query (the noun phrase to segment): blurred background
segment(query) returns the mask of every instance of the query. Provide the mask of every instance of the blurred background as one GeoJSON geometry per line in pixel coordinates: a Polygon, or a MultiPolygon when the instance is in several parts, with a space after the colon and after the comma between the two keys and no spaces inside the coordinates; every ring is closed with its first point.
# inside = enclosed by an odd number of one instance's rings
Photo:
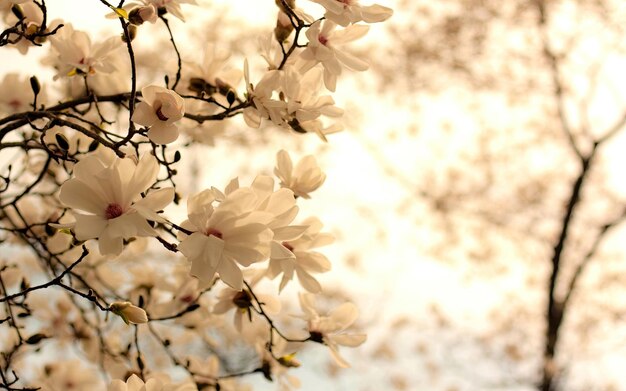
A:
{"type": "MultiPolygon", "coordinates": [[[[344,74],[338,84],[336,100],[346,111],[344,132],[329,136],[328,142],[278,129],[251,130],[238,118],[220,128],[211,145],[192,145],[183,184],[187,193],[212,185],[221,188],[236,175],[246,185],[259,173],[272,173],[276,151],[284,147],[296,158],[312,152],[328,176],[325,185],[302,204],[302,216],[317,215],[338,238],[334,245],[323,249],[333,264],[333,272],[321,276],[326,296],[354,300],[362,311],[358,327],[368,333],[368,341],[358,349],[343,350],[353,369],[337,371],[325,352],[310,349],[299,356],[304,365],[292,372],[303,380],[302,390],[535,390],[549,383],[557,390],[626,390],[625,247],[626,185],[624,179],[626,123],[626,2],[613,0],[383,0],[396,13],[387,23],[372,25],[369,35],[351,48],[371,63],[369,72],[344,74]]],[[[202,61],[197,52],[210,39],[234,51],[234,67],[256,54],[256,35],[273,30],[277,10],[270,1],[199,1],[206,11],[186,6],[187,24],[171,21],[176,34],[189,41],[179,41],[184,60],[202,61]]],[[[115,21],[104,20],[98,2],[48,0],[50,13],[73,22],[75,28],[98,33],[120,28],[115,21]]],[[[44,74],[36,52],[24,58],[14,53],[0,62],[0,71],[44,74]]],[[[164,52],[168,37],[155,29],[154,34],[141,31],[137,40],[164,52]]],[[[277,389],[259,377],[260,390],[277,389]]],[[[297,0],[298,6],[320,8],[304,0],[297,0]]]]}

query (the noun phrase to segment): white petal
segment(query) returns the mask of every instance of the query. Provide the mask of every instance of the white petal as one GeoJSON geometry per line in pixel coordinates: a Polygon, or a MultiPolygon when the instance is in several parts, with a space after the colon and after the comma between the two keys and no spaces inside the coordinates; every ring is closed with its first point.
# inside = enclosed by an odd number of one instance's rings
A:
{"type": "Polygon", "coordinates": [[[322,288],[319,282],[313,277],[304,270],[298,268],[296,271],[297,276],[300,283],[303,288],[312,293],[316,294],[321,292],[322,288]]]}
{"type": "Polygon", "coordinates": [[[328,316],[331,320],[335,322],[340,329],[344,329],[351,325],[358,317],[358,310],[356,306],[352,303],[344,303],[330,312],[328,316]]]}
{"type": "Polygon", "coordinates": [[[140,102],[135,108],[131,120],[136,123],[143,126],[150,127],[159,120],[153,108],[148,103],[144,102],[140,102]]]}
{"type": "Polygon", "coordinates": [[[77,179],[70,179],[61,186],[59,197],[60,201],[67,206],[76,209],[103,216],[108,205],[107,201],[102,194],[94,190],[83,182],[77,179]]]}
{"type": "Polygon", "coordinates": [[[76,222],[74,227],[74,231],[76,235],[76,239],[81,241],[96,238],[98,238],[107,226],[108,222],[107,220],[99,216],[91,215],[86,215],[75,213],[74,215],[76,222]]]}
{"type": "Polygon", "coordinates": [[[365,334],[337,334],[330,337],[335,343],[343,346],[356,347],[360,345],[366,341],[367,337],[365,334]]]}
{"type": "Polygon", "coordinates": [[[386,20],[393,15],[393,9],[376,4],[375,5],[365,6],[361,6],[361,13],[364,21],[368,23],[374,23],[381,22],[386,20]]]}
{"type": "Polygon", "coordinates": [[[174,200],[175,192],[174,188],[163,188],[155,191],[151,191],[148,195],[135,203],[132,207],[147,219],[160,222],[164,220],[155,213],[163,209],[174,200]]]}
{"type": "Polygon", "coordinates": [[[167,144],[171,143],[177,139],[179,135],[179,132],[177,126],[173,124],[167,124],[161,121],[159,121],[152,126],[148,131],[147,135],[150,140],[156,144],[167,144]]]}
{"type": "Polygon", "coordinates": [[[218,272],[222,281],[237,291],[241,291],[243,287],[243,275],[241,271],[234,261],[230,259],[223,257],[218,267],[218,272]]]}

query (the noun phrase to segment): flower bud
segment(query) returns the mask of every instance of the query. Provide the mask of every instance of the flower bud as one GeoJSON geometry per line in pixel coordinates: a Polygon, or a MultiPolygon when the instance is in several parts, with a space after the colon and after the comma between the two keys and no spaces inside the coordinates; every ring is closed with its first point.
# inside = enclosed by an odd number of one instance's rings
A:
{"type": "Polygon", "coordinates": [[[281,11],[279,11],[276,24],[274,31],[274,34],[278,42],[281,43],[285,41],[289,36],[294,29],[294,28],[290,20],[288,15],[281,11]]]}
{"type": "MultiPolygon", "coordinates": [[[[137,27],[135,25],[131,24],[129,24],[127,28],[128,28],[128,34],[130,38],[130,41],[134,40],[134,39],[136,36],[137,31],[137,27]]],[[[121,36],[122,41],[125,42],[127,41],[125,33],[122,33],[121,36]]]]}
{"type": "Polygon", "coordinates": [[[115,314],[121,317],[123,321],[127,324],[134,323],[132,324],[147,323],[148,321],[147,315],[144,310],[136,306],[129,302],[114,302],[109,306],[109,310],[115,314]]]}
{"type": "Polygon", "coordinates": [[[37,95],[40,93],[41,89],[40,83],[39,82],[36,76],[33,76],[29,78],[30,84],[34,94],[37,95]]]}

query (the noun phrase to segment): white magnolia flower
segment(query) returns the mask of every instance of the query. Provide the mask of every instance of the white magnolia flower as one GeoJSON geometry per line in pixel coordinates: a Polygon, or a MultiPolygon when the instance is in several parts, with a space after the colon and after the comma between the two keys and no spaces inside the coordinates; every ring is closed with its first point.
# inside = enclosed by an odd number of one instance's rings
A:
{"type": "Polygon", "coordinates": [[[45,365],[39,378],[36,382],[37,386],[41,387],[42,391],[55,391],[59,390],[68,391],[76,391],[101,389],[103,385],[99,379],[97,372],[92,368],[85,366],[81,360],[66,360],[64,361],[56,361],[45,365]]]}
{"type": "MultiPolygon", "coordinates": [[[[43,22],[43,13],[40,7],[30,0],[25,1],[21,0],[4,0],[0,1],[2,9],[10,10],[13,5],[16,4],[20,7],[23,17],[22,21],[24,29],[25,36],[37,40],[36,36],[43,22]]],[[[11,47],[15,47],[22,55],[27,54],[28,50],[34,44],[28,39],[22,38],[15,44],[11,45],[11,47]]],[[[9,13],[7,18],[7,24],[12,26],[18,23],[18,19],[13,13],[9,13]]],[[[20,37],[16,34],[10,32],[7,37],[9,41],[15,41],[20,37]]]]}
{"type": "MultiPolygon", "coordinates": [[[[149,379],[145,382],[136,375],[134,374],[128,378],[126,382],[118,379],[113,380],[108,386],[107,391],[197,391],[197,387],[190,383],[186,383],[179,385],[174,385],[168,382],[155,377],[149,379]]],[[[162,377],[167,378],[167,375],[162,377]]]]}
{"type": "Polygon", "coordinates": [[[306,231],[293,240],[286,240],[279,244],[279,248],[273,247],[268,270],[268,276],[273,279],[282,273],[284,273],[278,290],[282,290],[287,284],[296,274],[302,287],[312,293],[320,293],[322,289],[320,284],[310,273],[323,273],[331,270],[331,265],[326,256],[318,252],[310,250],[330,244],[334,241],[334,237],[328,233],[321,233],[322,223],[316,218],[309,218],[303,222],[303,226],[307,227],[306,231]]]}
{"type": "Polygon", "coordinates": [[[369,23],[383,22],[393,15],[393,9],[376,4],[368,6],[363,6],[359,4],[359,0],[310,0],[321,5],[326,9],[325,18],[331,20],[340,25],[345,27],[349,24],[353,24],[362,21],[369,23]]]}
{"type": "Polygon", "coordinates": [[[71,24],[66,24],[58,33],[50,37],[50,41],[53,48],[57,53],[57,63],[55,64],[59,71],[55,78],[68,76],[81,75],[91,76],[97,73],[104,73],[106,74],[114,72],[116,68],[111,58],[115,51],[122,47],[122,43],[118,36],[112,37],[102,42],[96,44],[92,44],[89,35],[82,31],[74,30],[71,24]]]}
{"type": "MultiPolygon", "coordinates": [[[[334,100],[330,95],[318,96],[320,90],[322,85],[322,70],[318,67],[313,68],[303,75],[290,66],[285,68],[282,79],[282,89],[284,97],[287,102],[287,115],[289,125],[297,131],[308,131],[302,125],[306,125],[316,120],[322,115],[330,117],[339,117],[343,115],[343,110],[335,106],[334,100]]],[[[323,133],[321,136],[324,141],[323,133]]]]}
{"type": "Polygon", "coordinates": [[[275,125],[282,126],[284,123],[283,115],[285,111],[286,103],[279,100],[273,99],[274,91],[279,88],[280,78],[280,72],[275,70],[269,70],[255,86],[250,83],[248,63],[246,59],[244,63],[244,76],[247,90],[246,95],[248,100],[252,105],[244,109],[243,114],[244,119],[247,125],[254,128],[259,128],[262,119],[270,119],[275,125]]]}
{"type": "Polygon", "coordinates": [[[313,155],[308,155],[298,161],[294,169],[292,161],[287,151],[282,150],[277,153],[277,165],[274,169],[274,173],[281,181],[280,185],[285,188],[291,189],[296,196],[308,199],[310,198],[309,193],[317,189],[324,183],[326,176],[319,167],[315,158],[313,155]]]}
{"type": "MultiPolygon", "coordinates": [[[[293,254],[283,246],[283,242],[296,240],[300,238],[309,227],[308,225],[291,225],[299,211],[294,194],[290,189],[282,188],[274,191],[275,183],[274,178],[264,175],[258,175],[249,188],[254,191],[256,198],[256,202],[254,210],[268,213],[272,217],[266,225],[273,231],[273,238],[271,244],[271,252],[270,259],[275,259],[294,258],[293,254]]],[[[240,188],[239,187],[238,179],[233,179],[226,188],[226,195],[240,188]]]]}
{"type": "Polygon", "coordinates": [[[145,192],[155,183],[160,166],[152,155],[145,154],[136,165],[131,159],[116,157],[109,149],[101,154],[89,155],[74,166],[74,178],[67,181],[61,186],[59,198],[66,206],[86,213],[73,211],[75,221],[73,229],[78,240],[98,239],[100,254],[105,255],[119,255],[123,249],[123,240],[135,237],[157,236],[156,232],[147,221],[163,221],[156,213],[161,210],[174,199],[174,188],[165,188],[150,192],[142,199],[141,194],[145,192]]]}
{"type": "Polygon", "coordinates": [[[147,5],[151,4],[155,6],[159,10],[163,10],[171,14],[182,21],[185,21],[181,8],[181,4],[191,4],[195,5],[197,4],[195,0],[142,0],[143,3],[147,5]]]}
{"type": "Polygon", "coordinates": [[[306,48],[301,54],[300,58],[304,61],[299,72],[304,73],[317,64],[321,63],[324,69],[324,85],[331,91],[335,92],[337,78],[342,72],[342,64],[348,68],[357,71],[364,71],[368,69],[368,64],[354,56],[338,49],[339,46],[362,37],[368,32],[370,26],[364,25],[352,25],[335,32],[336,24],[330,20],[324,20],[324,22],[318,21],[312,24],[306,32],[306,35],[309,41],[306,48]]]}
{"type": "Polygon", "coordinates": [[[326,315],[322,316],[318,314],[315,303],[315,295],[308,293],[303,293],[299,295],[301,307],[305,315],[302,317],[308,321],[308,330],[310,334],[310,340],[327,345],[329,348],[333,357],[338,365],[345,368],[350,366],[338,353],[338,345],[353,347],[361,345],[366,339],[366,334],[347,334],[343,332],[355,322],[358,316],[358,309],[353,303],[345,303],[336,308],[326,315]]]}
{"type": "MultiPolygon", "coordinates": [[[[140,25],[146,22],[154,24],[158,18],[158,10],[156,6],[152,4],[139,3],[135,2],[131,2],[124,5],[122,9],[127,13],[129,22],[134,25],[140,25]]],[[[106,17],[110,19],[117,19],[122,15],[117,11],[107,14],[106,17]]]]}
{"type": "Polygon", "coordinates": [[[212,206],[217,197],[217,192],[213,190],[206,190],[188,199],[188,219],[180,225],[194,233],[188,236],[184,235],[178,248],[191,262],[191,274],[199,278],[202,283],[209,284],[217,272],[223,281],[234,289],[241,290],[243,285],[243,274],[237,264],[247,267],[253,263],[266,260],[270,253],[270,244],[273,234],[267,225],[272,216],[268,213],[255,210],[257,196],[253,190],[248,188],[241,188],[230,193],[216,207],[212,206]]]}
{"type": "Polygon", "coordinates": [[[184,105],[184,100],[174,91],[161,87],[152,85],[142,88],[142,95],[144,100],[138,104],[132,117],[132,121],[136,123],[150,128],[147,134],[148,138],[153,142],[157,144],[168,144],[178,139],[179,131],[175,122],[183,118],[185,110],[184,105]]]}
{"type": "Polygon", "coordinates": [[[22,4],[33,1],[31,0],[3,0],[1,1],[0,2],[0,14],[1,14],[6,17],[6,15],[11,14],[12,16],[11,9],[12,7],[17,4],[22,4]]]}
{"type": "MultiPolygon", "coordinates": [[[[251,293],[245,288],[240,291],[227,287],[218,293],[218,301],[213,308],[213,313],[218,314],[224,314],[234,309],[234,323],[237,330],[241,332],[243,328],[243,323],[244,317],[251,322],[253,312],[252,308],[253,304],[253,299],[251,293]]],[[[263,310],[270,315],[277,315],[280,311],[281,305],[278,299],[271,295],[255,293],[260,302],[263,303],[263,310]]]]}
{"type": "Polygon", "coordinates": [[[189,65],[187,74],[190,78],[190,86],[193,79],[206,83],[206,85],[193,85],[191,89],[195,92],[203,91],[209,95],[219,91],[223,96],[230,89],[240,83],[242,74],[240,70],[228,67],[228,61],[231,55],[231,52],[212,43],[208,43],[205,49],[202,65],[193,63],[189,65]]]}
{"type": "Polygon", "coordinates": [[[117,315],[121,317],[126,324],[133,323],[133,324],[146,323],[148,322],[148,318],[146,312],[142,308],[135,306],[129,302],[118,302],[120,301],[111,303],[109,307],[110,311],[117,315]]]}

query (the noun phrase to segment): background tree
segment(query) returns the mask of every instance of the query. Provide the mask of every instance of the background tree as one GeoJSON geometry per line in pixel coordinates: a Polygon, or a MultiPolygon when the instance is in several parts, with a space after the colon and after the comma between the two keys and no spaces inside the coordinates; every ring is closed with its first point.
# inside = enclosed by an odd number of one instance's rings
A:
{"type": "Polygon", "coordinates": [[[443,2],[403,2],[395,7],[406,10],[389,28],[394,44],[378,49],[386,51],[374,65],[384,79],[378,87],[389,92],[396,109],[389,109],[389,117],[408,119],[407,111],[418,113],[408,128],[397,124],[388,134],[361,134],[363,144],[406,195],[397,209],[404,220],[412,219],[417,228],[400,241],[416,247],[414,259],[424,258],[419,253],[428,247],[431,257],[468,276],[450,283],[436,293],[423,292],[434,301],[432,311],[412,322],[397,321],[395,338],[375,352],[386,359],[424,356],[411,362],[431,375],[411,376],[400,371],[395,384],[400,388],[413,384],[440,384],[442,389],[621,389],[619,374],[610,369],[622,354],[623,273],[622,224],[624,217],[624,189],[621,175],[624,119],[623,80],[618,69],[623,64],[624,6],[618,1],[447,1],[443,2]],[[405,338],[417,339],[411,350],[393,350],[405,338]],[[424,337],[408,337],[412,329],[422,330],[424,337]]]}

